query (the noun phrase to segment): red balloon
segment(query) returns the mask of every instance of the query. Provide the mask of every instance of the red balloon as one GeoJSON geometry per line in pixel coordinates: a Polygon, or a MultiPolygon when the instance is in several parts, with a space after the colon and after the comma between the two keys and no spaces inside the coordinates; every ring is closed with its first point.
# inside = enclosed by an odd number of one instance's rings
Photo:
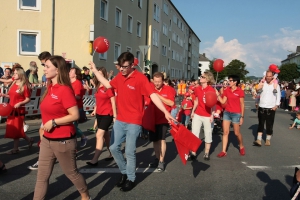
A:
{"type": "Polygon", "coordinates": [[[217,101],[217,97],[216,93],[212,91],[209,91],[205,93],[205,104],[206,106],[211,108],[212,107],[216,105],[217,101]]]}
{"type": "Polygon", "coordinates": [[[133,62],[134,66],[137,66],[139,64],[139,60],[136,58],[134,58],[134,64],[133,62]]]}
{"type": "Polygon", "coordinates": [[[9,104],[5,103],[1,103],[0,106],[0,116],[6,116],[10,115],[11,111],[12,113],[13,107],[9,104]]]}
{"type": "Polygon", "coordinates": [[[100,36],[101,37],[98,37],[94,40],[93,45],[94,50],[99,53],[104,53],[108,50],[110,45],[108,39],[104,37],[100,36]]]}
{"type": "Polygon", "coordinates": [[[216,59],[213,64],[213,67],[215,71],[220,72],[224,69],[224,61],[221,59],[216,59]]]}

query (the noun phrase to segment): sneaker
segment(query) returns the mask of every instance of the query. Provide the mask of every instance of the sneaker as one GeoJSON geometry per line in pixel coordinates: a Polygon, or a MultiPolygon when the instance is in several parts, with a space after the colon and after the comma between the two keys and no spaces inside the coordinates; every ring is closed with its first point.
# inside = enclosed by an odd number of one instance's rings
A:
{"type": "Polygon", "coordinates": [[[33,170],[38,170],[38,160],[36,163],[32,165],[27,167],[28,169],[33,170]]]}
{"type": "Polygon", "coordinates": [[[164,163],[165,162],[159,162],[158,164],[157,171],[161,172],[165,170],[164,163]]]}
{"type": "Polygon", "coordinates": [[[261,146],[261,140],[258,140],[258,139],[252,143],[256,146],[262,147],[261,146]]]}
{"type": "Polygon", "coordinates": [[[97,130],[93,128],[89,128],[88,130],[87,128],[87,131],[95,133],[96,131],[97,130]]]}
{"type": "Polygon", "coordinates": [[[290,111],[287,109],[285,109],[285,111],[290,111]]]}
{"type": "Polygon", "coordinates": [[[125,183],[127,179],[127,175],[126,174],[122,174],[118,182],[117,182],[115,186],[118,187],[122,187],[125,183]]]}
{"type": "Polygon", "coordinates": [[[270,140],[266,140],[265,146],[270,146],[270,140]]]}
{"type": "Polygon", "coordinates": [[[205,153],[204,156],[204,160],[209,161],[210,159],[210,157],[208,153],[205,153]]]}
{"type": "Polygon", "coordinates": [[[85,138],[81,138],[81,143],[80,147],[82,148],[86,146],[88,138],[87,140],[87,137],[83,137],[85,138]]]}
{"type": "Polygon", "coordinates": [[[29,125],[25,124],[23,127],[24,132],[26,133],[28,131],[29,127],[29,125]]]}
{"type": "Polygon", "coordinates": [[[159,164],[159,160],[156,158],[155,158],[154,162],[150,163],[149,166],[151,168],[157,168],[159,164]]]}
{"type": "Polygon", "coordinates": [[[126,183],[119,189],[124,192],[125,192],[129,191],[133,189],[135,185],[135,182],[128,180],[126,180],[126,183]]]}
{"type": "Polygon", "coordinates": [[[245,155],[245,148],[244,147],[240,149],[240,155],[243,156],[245,155]]]}

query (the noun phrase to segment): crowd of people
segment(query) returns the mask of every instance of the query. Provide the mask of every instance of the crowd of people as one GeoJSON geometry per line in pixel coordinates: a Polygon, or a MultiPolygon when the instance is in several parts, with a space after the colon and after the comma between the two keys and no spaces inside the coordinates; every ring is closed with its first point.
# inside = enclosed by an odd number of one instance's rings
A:
{"type": "MultiPolygon", "coordinates": [[[[153,145],[155,159],[148,165],[161,172],[165,170],[165,156],[167,151],[166,138],[170,128],[170,121],[180,122],[190,129],[192,134],[199,138],[203,129],[205,146],[203,160],[210,161],[210,148],[213,141],[212,134],[216,119],[222,119],[223,123],[222,150],[217,156],[221,158],[227,155],[229,129],[232,124],[239,146],[239,154],[243,157],[246,153],[240,128],[244,121],[244,102],[245,94],[252,94],[256,101],[258,113],[258,131],[257,140],[253,142],[257,146],[261,146],[261,140],[265,123],[267,138],[265,145],[270,146],[276,108],[280,106],[284,109],[288,109],[286,102],[288,101],[292,111],[296,111],[297,99],[299,93],[294,93],[297,86],[287,85],[281,83],[274,86],[274,75],[271,71],[267,71],[265,77],[258,83],[242,83],[239,76],[229,75],[227,79],[223,80],[220,88],[216,89],[216,84],[213,74],[208,71],[201,74],[199,80],[185,82],[184,80],[170,80],[164,73],[158,72],[154,73],[151,80],[148,73],[142,73],[134,68],[134,56],[129,52],[122,53],[114,64],[119,72],[114,76],[113,71],[107,72],[106,68],[97,66],[93,62],[89,63],[90,68],[84,67],[83,72],[78,68],[69,68],[62,56],[53,56],[48,52],[42,52],[38,57],[43,67],[44,74],[42,84],[38,80],[36,63],[31,61],[28,75],[20,65],[16,65],[11,69],[7,68],[0,80],[5,86],[9,88],[8,93],[0,95],[10,99],[9,103],[17,112],[10,114],[21,120],[21,124],[18,128],[20,133],[11,133],[7,127],[5,137],[14,139],[14,148],[7,154],[15,154],[19,152],[19,139],[23,138],[27,140],[29,149],[35,141],[25,134],[24,127],[25,104],[30,101],[31,88],[40,84],[46,87],[40,103],[42,123],[39,130],[40,139],[39,143],[40,151],[38,161],[28,168],[32,170],[38,170],[34,194],[34,199],[45,199],[50,178],[56,159],[65,174],[77,188],[83,200],[91,199],[85,179],[78,171],[76,163],[77,138],[81,138],[80,148],[87,144],[87,138],[78,127],[78,122],[86,119],[82,100],[85,90],[94,88],[96,104],[91,116],[95,117],[94,129],[96,136],[96,142],[94,156],[90,161],[86,162],[89,167],[96,167],[105,143],[110,155],[105,160],[114,160],[120,169],[120,176],[116,186],[125,192],[134,189],[136,182],[136,142],[140,134],[145,135],[153,145]],[[155,131],[144,129],[144,115],[150,108],[154,110],[151,115],[154,121],[155,131]],[[215,93],[217,97],[217,103],[212,107],[208,106],[206,100],[208,93],[215,93]],[[125,142],[125,158],[121,149],[122,142],[125,142]],[[295,107],[292,99],[294,94],[295,107]]],[[[300,126],[300,113],[297,113],[297,118],[291,128],[300,126]]],[[[195,160],[198,152],[190,152],[187,160],[195,160]]],[[[0,160],[0,174],[8,171],[0,160]]]]}

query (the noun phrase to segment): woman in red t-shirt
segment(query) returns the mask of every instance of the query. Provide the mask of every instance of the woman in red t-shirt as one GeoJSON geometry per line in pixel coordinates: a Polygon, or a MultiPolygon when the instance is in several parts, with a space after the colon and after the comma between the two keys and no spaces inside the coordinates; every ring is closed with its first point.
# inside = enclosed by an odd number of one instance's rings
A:
{"type": "Polygon", "coordinates": [[[242,136],[240,132],[240,127],[243,123],[244,115],[244,92],[241,88],[237,87],[240,82],[240,78],[239,77],[235,75],[231,75],[228,79],[229,84],[229,88],[225,89],[222,98],[217,90],[216,92],[218,97],[218,100],[223,104],[227,103],[226,104],[225,110],[223,114],[223,138],[222,142],[223,146],[222,150],[223,151],[218,154],[218,157],[222,157],[226,156],[227,152],[228,137],[231,123],[233,124],[234,132],[237,137],[239,143],[240,151],[240,155],[244,156],[245,154],[245,149],[243,143],[242,136]]]}
{"type": "MultiPolygon", "coordinates": [[[[93,112],[91,113],[92,117],[96,115],[98,129],[96,135],[96,146],[95,153],[93,159],[89,162],[87,162],[88,165],[93,166],[97,166],[98,164],[98,160],[102,152],[103,146],[103,142],[105,141],[108,150],[110,154],[110,156],[104,160],[108,161],[113,159],[113,158],[109,149],[110,140],[110,136],[108,132],[108,130],[113,121],[115,121],[116,117],[116,108],[114,91],[110,88],[109,89],[105,88],[101,82],[99,82],[97,78],[96,79],[95,77],[94,82],[96,86],[96,94],[95,92],[96,105],[93,112]]],[[[108,79],[107,72],[105,68],[103,67],[99,67],[101,68],[97,68],[100,74],[103,76],[107,79],[108,79]]]]}
{"type": "MultiPolygon", "coordinates": [[[[74,91],[76,100],[80,115],[86,118],[85,113],[83,110],[83,96],[85,92],[85,90],[81,82],[81,73],[80,69],[76,68],[72,68],[71,70],[70,68],[69,76],[71,81],[72,87],[74,91]]],[[[78,125],[78,121],[75,121],[74,123],[76,130],[76,135],[77,137],[81,137],[81,143],[80,147],[83,148],[85,145],[86,147],[87,139],[87,138],[79,128],[78,125]]]]}
{"type": "MultiPolygon", "coordinates": [[[[215,90],[211,85],[215,83],[215,81],[212,73],[208,71],[205,71],[200,77],[200,85],[202,86],[196,87],[194,91],[195,97],[193,109],[191,115],[192,120],[193,118],[192,125],[192,131],[195,136],[199,138],[199,136],[202,124],[203,124],[204,128],[205,144],[205,150],[204,157],[205,161],[210,159],[209,153],[212,141],[212,123],[213,121],[212,108],[207,107],[205,104],[206,99],[205,98],[205,93],[210,91],[215,92],[215,90]]],[[[194,160],[196,157],[196,152],[191,152],[190,156],[190,160],[194,160]]]]}
{"type": "MultiPolygon", "coordinates": [[[[13,79],[13,82],[7,94],[2,94],[1,92],[0,96],[6,97],[10,99],[10,100],[9,104],[13,107],[15,108],[15,115],[20,117],[22,121],[22,125],[24,122],[25,113],[25,109],[24,105],[30,102],[30,98],[31,94],[30,87],[28,80],[23,69],[21,68],[15,68],[12,79],[13,79]]],[[[9,154],[15,154],[19,152],[19,138],[18,138],[20,135],[24,135],[24,139],[26,139],[29,144],[29,148],[31,148],[32,144],[33,144],[34,140],[28,137],[24,132],[24,131],[23,127],[19,127],[18,134],[17,132],[11,133],[7,133],[5,134],[5,138],[13,138],[14,140],[14,148],[10,151],[6,153],[9,154]],[[16,134],[15,138],[12,134],[16,134]]]]}
{"type": "Polygon", "coordinates": [[[75,186],[79,192],[82,200],[86,200],[90,199],[86,183],[84,178],[78,171],[76,161],[76,149],[77,143],[74,125],[73,124],[74,121],[78,120],[79,114],[77,104],[70,80],[69,75],[69,70],[63,57],[59,56],[52,56],[45,61],[44,72],[48,82],[47,87],[41,99],[40,107],[44,132],[40,145],[40,149],[37,178],[33,199],[45,199],[50,177],[56,160],[58,160],[60,166],[65,174],[75,186]]]}

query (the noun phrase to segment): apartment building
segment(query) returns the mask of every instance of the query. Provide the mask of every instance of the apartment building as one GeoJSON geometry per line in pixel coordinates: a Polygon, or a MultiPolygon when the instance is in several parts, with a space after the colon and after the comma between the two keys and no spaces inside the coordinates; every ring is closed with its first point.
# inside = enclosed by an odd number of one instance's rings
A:
{"type": "Polygon", "coordinates": [[[93,24],[94,16],[93,10],[94,8],[94,1],[73,0],[71,5],[69,1],[41,0],[0,0],[0,7],[4,8],[0,14],[0,59],[1,67],[9,66],[13,63],[19,63],[28,70],[30,61],[37,61],[39,68],[39,77],[41,78],[43,73],[42,66],[39,66],[38,54],[43,51],[48,51],[53,54],[63,56],[72,64],[81,67],[88,64],[92,57],[89,52],[90,44],[89,31],[90,33],[90,25],[93,24]]]}
{"type": "Polygon", "coordinates": [[[150,47],[147,58],[152,61],[151,73],[153,74],[157,71],[164,72],[172,79],[189,79],[198,77],[198,66],[199,48],[200,40],[171,1],[169,0],[149,0],[148,25],[148,44],[150,47]]]}
{"type": "Polygon", "coordinates": [[[138,58],[140,67],[137,67],[138,70],[142,71],[144,66],[143,58],[144,58],[140,49],[139,46],[146,45],[147,29],[147,12],[148,0],[101,0],[95,1],[94,20],[94,27],[90,29],[92,30],[95,38],[102,36],[107,38],[110,44],[110,48],[106,53],[100,54],[96,53],[93,58],[93,60],[97,66],[103,66],[107,68],[107,70],[114,70],[116,74],[117,72],[113,63],[115,61],[116,61],[120,54],[127,51],[133,53],[136,58],[138,58]]]}
{"type": "Polygon", "coordinates": [[[296,49],[296,51],[291,53],[291,54],[288,55],[286,59],[281,61],[282,66],[284,64],[294,63],[297,64],[297,67],[298,65],[300,69],[300,46],[297,46],[296,49]]]}

